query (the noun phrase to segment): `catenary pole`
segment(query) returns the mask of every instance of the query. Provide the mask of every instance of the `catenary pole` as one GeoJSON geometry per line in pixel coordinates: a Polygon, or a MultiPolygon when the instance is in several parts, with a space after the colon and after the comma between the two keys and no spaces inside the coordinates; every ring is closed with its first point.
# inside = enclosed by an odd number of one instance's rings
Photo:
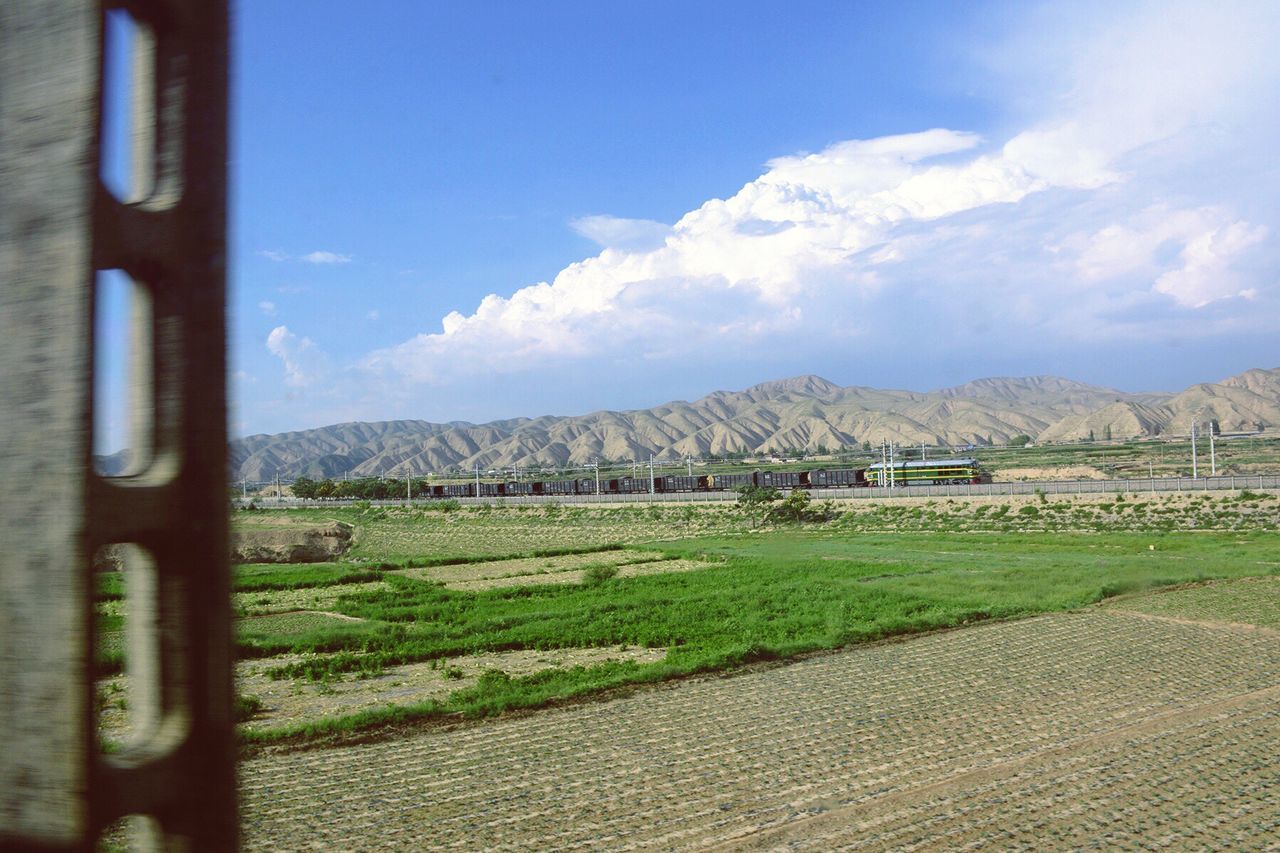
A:
{"type": "Polygon", "coordinates": [[[1196,424],[1194,420],[1191,425],[1191,443],[1193,470],[1193,480],[1197,478],[1198,474],[1197,461],[1196,434],[1196,424]]]}

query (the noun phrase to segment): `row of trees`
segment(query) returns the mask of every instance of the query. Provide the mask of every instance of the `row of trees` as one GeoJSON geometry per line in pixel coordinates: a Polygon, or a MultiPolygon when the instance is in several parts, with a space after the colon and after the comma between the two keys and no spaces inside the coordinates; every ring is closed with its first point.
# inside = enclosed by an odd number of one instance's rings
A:
{"type": "Polygon", "coordinates": [[[354,480],[335,480],[327,479],[318,481],[305,477],[299,477],[291,487],[294,495],[299,498],[308,499],[339,498],[374,500],[403,498],[407,496],[420,497],[427,495],[429,488],[429,481],[425,479],[412,479],[408,484],[402,479],[363,478],[354,480]]]}

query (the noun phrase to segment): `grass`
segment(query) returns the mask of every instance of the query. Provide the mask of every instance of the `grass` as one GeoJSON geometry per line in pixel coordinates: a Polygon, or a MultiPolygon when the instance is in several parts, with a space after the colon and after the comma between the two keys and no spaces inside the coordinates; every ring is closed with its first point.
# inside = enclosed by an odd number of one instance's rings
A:
{"type": "Polygon", "coordinates": [[[1230,532],[1188,533],[864,533],[836,526],[696,538],[651,547],[669,556],[705,560],[705,569],[675,574],[589,580],[580,585],[511,588],[472,592],[450,590],[434,583],[387,573],[387,589],[342,596],[334,609],[365,621],[299,635],[258,638],[255,653],[315,653],[278,668],[276,676],[320,681],[378,674],[390,666],[489,651],[621,646],[669,648],[666,659],[656,664],[619,663],[546,671],[518,678],[494,675],[445,699],[258,733],[254,739],[340,732],[374,725],[456,713],[484,715],[588,694],[602,689],[717,670],[915,632],[1080,607],[1117,594],[1206,579],[1280,573],[1280,546],[1267,534],[1230,532]]]}
{"type": "Polygon", "coordinates": [[[380,580],[384,569],[397,567],[389,564],[362,566],[354,566],[350,564],[316,563],[299,565],[277,564],[248,564],[237,567],[233,576],[233,590],[237,592],[249,592],[273,590],[286,590],[332,586],[380,580]]]}
{"type": "MultiPolygon", "coordinates": [[[[1244,491],[1236,495],[1109,495],[1092,498],[1042,494],[1023,499],[849,502],[830,523],[749,531],[730,506],[577,507],[483,506],[435,512],[412,508],[352,508],[237,514],[274,529],[344,520],[356,526],[351,563],[238,566],[233,581],[244,611],[237,623],[237,648],[242,660],[290,656],[264,664],[276,678],[321,683],[378,676],[395,666],[428,662],[448,675],[457,657],[489,652],[630,647],[668,650],[656,664],[616,661],[513,676],[493,671],[476,683],[459,677],[449,697],[254,732],[253,741],[351,731],[370,726],[458,714],[484,715],[537,706],[633,684],[675,678],[916,632],[1085,606],[1110,596],[1211,579],[1280,574],[1280,496],[1244,491]],[[452,589],[441,584],[473,563],[478,577],[542,571],[562,562],[584,572],[581,583],[452,589]],[[630,561],[676,559],[686,571],[629,576],[617,568],[630,561]],[[607,553],[556,562],[551,557],[607,553]]],[[[121,670],[125,575],[99,571],[96,578],[102,640],[97,654],[103,675],[121,670]]],[[[1222,589],[1143,604],[1150,608],[1216,606],[1226,593],[1222,589]]],[[[1233,606],[1240,614],[1264,612],[1248,597],[1267,584],[1250,584],[1233,606]]]]}

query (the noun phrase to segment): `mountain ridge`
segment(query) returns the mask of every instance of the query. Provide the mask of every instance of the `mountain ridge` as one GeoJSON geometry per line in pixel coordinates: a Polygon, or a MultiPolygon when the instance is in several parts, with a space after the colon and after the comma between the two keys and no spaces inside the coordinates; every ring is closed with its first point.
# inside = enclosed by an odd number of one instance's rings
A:
{"type": "Polygon", "coordinates": [[[1107,435],[1117,439],[1189,433],[1191,419],[1216,420],[1226,433],[1280,428],[1280,368],[1255,369],[1212,383],[1198,383],[1176,392],[1125,392],[1055,376],[989,377],[927,392],[839,385],[813,373],[759,383],[739,391],[714,391],[693,401],[673,400],[647,409],[599,410],[576,416],[515,417],[479,424],[463,421],[440,423],[413,419],[373,422],[354,421],[306,430],[247,436],[230,443],[231,475],[235,480],[263,481],[276,477],[400,476],[433,472],[511,467],[585,465],[599,459],[681,458],[706,454],[747,453],[854,446],[886,439],[902,443],[958,446],[1004,442],[1022,433],[1038,441],[1068,441],[1107,435]]]}

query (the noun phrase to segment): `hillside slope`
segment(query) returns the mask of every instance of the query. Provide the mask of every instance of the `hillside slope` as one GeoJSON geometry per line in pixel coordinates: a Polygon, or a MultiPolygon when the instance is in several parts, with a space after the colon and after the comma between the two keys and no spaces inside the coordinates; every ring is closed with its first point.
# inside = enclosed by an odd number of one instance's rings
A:
{"type": "Polygon", "coordinates": [[[275,435],[255,435],[232,442],[231,474],[235,479],[266,480],[275,476],[354,477],[515,466],[587,464],[598,459],[680,458],[699,455],[858,445],[885,439],[909,444],[955,445],[1001,443],[1021,433],[1042,441],[1071,441],[1092,435],[1119,438],[1188,433],[1193,416],[1204,422],[1214,419],[1228,432],[1280,427],[1280,368],[1248,371],[1217,383],[1202,383],[1175,394],[1128,393],[1049,376],[983,379],[927,393],[840,385],[812,375],[758,384],[742,391],[717,391],[693,402],[675,401],[643,410],[597,412],[571,417],[516,418],[484,424],[408,420],[343,424],[275,435]]]}

